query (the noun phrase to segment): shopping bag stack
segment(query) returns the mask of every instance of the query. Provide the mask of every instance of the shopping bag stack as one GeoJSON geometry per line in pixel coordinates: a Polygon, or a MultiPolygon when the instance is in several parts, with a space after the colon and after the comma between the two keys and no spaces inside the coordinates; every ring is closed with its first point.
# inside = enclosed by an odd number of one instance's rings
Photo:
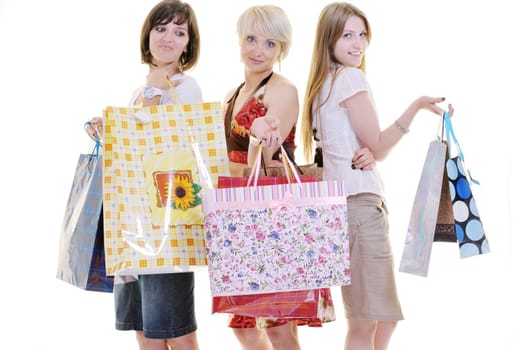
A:
{"type": "Polygon", "coordinates": [[[461,259],[490,252],[488,243],[472,192],[472,184],[478,184],[471,177],[464,164],[464,157],[453,129],[449,113],[445,112],[443,116],[441,137],[430,143],[413,204],[410,220],[399,271],[425,277],[428,273],[433,242],[437,241],[452,242],[457,242],[461,259]],[[456,148],[457,154],[452,156],[452,145],[456,148]],[[446,131],[446,141],[443,135],[446,131]]]}

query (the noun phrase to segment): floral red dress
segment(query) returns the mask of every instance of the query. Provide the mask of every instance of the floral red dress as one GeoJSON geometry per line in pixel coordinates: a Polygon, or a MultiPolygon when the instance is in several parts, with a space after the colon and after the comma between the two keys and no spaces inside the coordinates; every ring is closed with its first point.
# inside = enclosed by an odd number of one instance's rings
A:
{"type": "MultiPolygon", "coordinates": [[[[249,143],[250,129],[255,119],[266,115],[267,109],[263,102],[265,90],[265,85],[271,77],[271,74],[260,83],[255,92],[235,116],[232,116],[233,108],[236,99],[244,83],[238,87],[228,102],[228,107],[225,117],[225,129],[228,157],[231,162],[247,164],[249,143]]],[[[296,147],[294,140],[296,128],[294,126],[283,143],[283,147],[287,150],[289,156],[293,159],[293,152],[296,147]]],[[[273,159],[279,159],[279,151],[275,153],[273,159]]]]}
{"type": "MultiPolygon", "coordinates": [[[[263,102],[265,86],[272,74],[270,74],[261,82],[254,93],[240,110],[235,117],[232,117],[233,106],[241,88],[244,83],[238,87],[228,102],[228,107],[225,117],[225,126],[226,140],[229,160],[233,162],[247,164],[249,143],[250,129],[255,119],[266,115],[267,109],[263,102]]],[[[313,327],[320,327],[325,322],[329,322],[335,320],[335,313],[329,287],[320,290],[320,298],[318,310],[318,317],[312,318],[284,318],[262,317],[255,317],[240,315],[231,315],[228,322],[228,326],[234,328],[268,328],[283,325],[290,321],[294,321],[299,325],[307,325],[313,327]]],[[[283,143],[289,157],[293,159],[293,152],[296,146],[294,142],[296,128],[294,126],[283,143]]],[[[279,160],[279,151],[272,157],[279,160]]]]}

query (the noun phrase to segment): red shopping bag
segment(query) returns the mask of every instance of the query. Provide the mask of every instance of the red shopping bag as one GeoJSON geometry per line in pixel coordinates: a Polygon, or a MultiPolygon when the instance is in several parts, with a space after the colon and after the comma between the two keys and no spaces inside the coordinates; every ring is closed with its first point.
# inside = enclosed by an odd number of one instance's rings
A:
{"type": "MultiPolygon", "coordinates": [[[[248,177],[240,177],[218,176],[218,188],[223,188],[242,187],[247,186],[248,181],[248,177]]],[[[284,184],[288,183],[286,176],[266,176],[258,178],[258,185],[263,186],[271,185],[284,184]]],[[[317,181],[317,176],[300,176],[301,182],[313,182],[317,181]]]]}
{"type": "MultiPolygon", "coordinates": [[[[238,314],[253,317],[303,318],[318,318],[318,314],[319,304],[321,300],[319,289],[313,289],[288,292],[281,292],[252,294],[237,296],[228,296],[214,297],[212,305],[212,313],[225,313],[238,314]]],[[[329,289],[325,287],[324,291],[330,293],[329,289]]]]}

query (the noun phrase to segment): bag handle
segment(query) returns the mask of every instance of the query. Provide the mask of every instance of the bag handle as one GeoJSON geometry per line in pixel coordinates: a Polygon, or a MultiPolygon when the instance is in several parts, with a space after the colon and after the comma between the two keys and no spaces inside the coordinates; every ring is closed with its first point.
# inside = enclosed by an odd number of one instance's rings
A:
{"type": "MultiPolygon", "coordinates": [[[[260,143],[257,150],[256,157],[253,162],[246,186],[249,187],[253,181],[253,186],[257,186],[257,179],[258,181],[262,160],[263,160],[262,151],[263,145],[260,143]]],[[[290,166],[291,162],[285,151],[283,146],[281,146],[281,150],[283,157],[283,166],[288,183],[292,183],[292,175],[297,183],[302,183],[296,169],[294,167],[290,166]]]]}
{"type": "MultiPolygon", "coordinates": [[[[288,170],[291,175],[292,169],[292,164],[295,169],[300,175],[304,175],[303,171],[296,163],[292,158],[290,158],[286,149],[284,146],[281,146],[280,153],[281,151],[281,159],[286,167],[285,172],[288,170]]],[[[262,156],[261,161],[261,166],[264,172],[264,176],[268,176],[267,168],[263,157],[262,156]]]]}
{"type": "MultiPolygon", "coordinates": [[[[187,119],[186,122],[189,142],[196,160],[198,169],[202,175],[203,181],[210,190],[214,188],[212,179],[204,163],[200,149],[197,141],[190,128],[187,119]]],[[[173,98],[173,105],[177,111],[183,112],[184,110],[182,101],[179,95],[175,89],[170,79],[167,79],[167,81],[171,94],[173,98]]],[[[142,122],[143,124],[151,122],[151,116],[147,113],[143,111],[139,111],[134,113],[135,118],[142,122]]]]}
{"type": "MultiPolygon", "coordinates": [[[[449,144],[451,140],[456,146],[458,152],[457,156],[461,159],[464,164],[465,162],[464,155],[462,151],[454,131],[452,126],[451,117],[450,115],[446,110],[443,114],[444,123],[446,132],[446,137],[449,142],[449,144]]],[[[475,180],[471,175],[470,170],[466,169],[471,182],[478,185],[480,184],[479,181],[475,180]]],[[[450,146],[449,148],[449,156],[452,158],[450,146]]]]}
{"type": "Polygon", "coordinates": [[[95,127],[91,121],[88,121],[84,123],[84,129],[85,131],[88,135],[95,143],[95,145],[91,154],[90,157],[98,157],[99,153],[99,149],[103,146],[103,139],[96,127],[95,127]],[[91,134],[86,127],[91,126],[95,131],[95,135],[91,134]]]}
{"type": "MultiPolygon", "coordinates": [[[[207,186],[210,190],[214,188],[212,180],[207,168],[204,162],[202,155],[200,151],[199,145],[189,126],[187,119],[186,121],[189,141],[196,159],[197,165],[203,177],[203,179],[207,186]]],[[[171,80],[168,79],[168,83],[171,93],[173,97],[175,106],[179,106],[180,111],[184,110],[182,101],[179,94],[175,90],[171,80]]]]}

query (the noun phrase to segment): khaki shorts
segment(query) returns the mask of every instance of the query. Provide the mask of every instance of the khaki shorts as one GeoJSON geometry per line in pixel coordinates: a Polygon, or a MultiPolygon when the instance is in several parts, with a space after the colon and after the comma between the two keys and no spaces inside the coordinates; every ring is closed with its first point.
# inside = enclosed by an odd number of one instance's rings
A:
{"type": "Polygon", "coordinates": [[[403,316],[397,294],[393,265],[393,257],[390,244],[389,233],[388,214],[384,200],[380,196],[368,193],[349,196],[347,200],[348,208],[348,221],[350,236],[351,285],[341,287],[346,318],[357,319],[392,321],[402,320],[403,316]]]}

